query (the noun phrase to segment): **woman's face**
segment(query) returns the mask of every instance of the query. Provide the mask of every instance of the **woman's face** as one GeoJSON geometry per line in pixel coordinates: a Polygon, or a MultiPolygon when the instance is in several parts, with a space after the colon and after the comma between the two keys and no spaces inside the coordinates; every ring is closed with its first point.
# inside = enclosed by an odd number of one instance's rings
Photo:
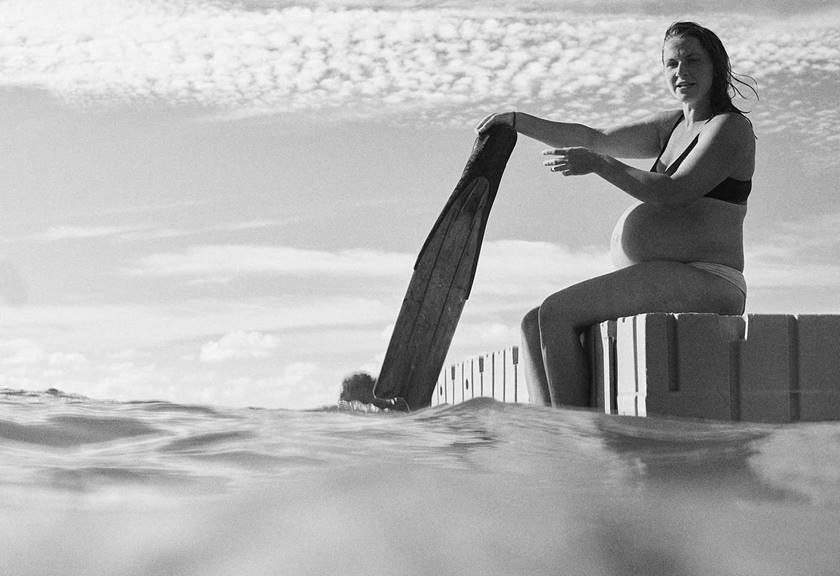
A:
{"type": "Polygon", "coordinates": [[[671,93],[679,101],[685,103],[695,103],[709,99],[713,78],[713,64],[709,55],[696,38],[689,36],[676,36],[665,41],[663,49],[663,69],[666,82],[671,93]]]}

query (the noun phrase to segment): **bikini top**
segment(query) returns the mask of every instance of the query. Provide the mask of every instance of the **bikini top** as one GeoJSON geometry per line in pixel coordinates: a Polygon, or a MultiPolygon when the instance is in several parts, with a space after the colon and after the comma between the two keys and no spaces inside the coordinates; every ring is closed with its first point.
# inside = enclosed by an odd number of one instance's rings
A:
{"type": "MultiPolygon", "coordinates": [[[[728,177],[704,196],[712,198],[739,205],[745,205],[751,189],[751,180],[740,180],[728,177]]],[[[669,176],[673,174],[682,162],[697,144],[699,137],[699,133],[680,155],[667,167],[663,173],[669,176]]],[[[650,171],[653,172],[659,172],[658,167],[662,156],[672,135],[676,128],[683,120],[685,116],[681,115],[669,134],[664,145],[650,171]]]]}

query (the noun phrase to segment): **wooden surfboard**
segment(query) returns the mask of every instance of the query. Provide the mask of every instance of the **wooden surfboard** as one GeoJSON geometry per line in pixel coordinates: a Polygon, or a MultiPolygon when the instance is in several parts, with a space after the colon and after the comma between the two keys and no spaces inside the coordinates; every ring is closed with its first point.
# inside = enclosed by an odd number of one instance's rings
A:
{"type": "Polygon", "coordinates": [[[421,249],[374,389],[376,405],[393,409],[412,410],[429,406],[434,390],[462,311],[472,286],[487,220],[504,170],[517,139],[517,132],[508,126],[496,126],[476,139],[472,152],[459,181],[421,249]]]}

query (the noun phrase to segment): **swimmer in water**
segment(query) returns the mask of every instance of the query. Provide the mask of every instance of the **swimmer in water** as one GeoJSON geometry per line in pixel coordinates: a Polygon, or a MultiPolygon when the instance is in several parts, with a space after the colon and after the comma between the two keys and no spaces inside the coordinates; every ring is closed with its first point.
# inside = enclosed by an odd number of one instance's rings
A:
{"type": "Polygon", "coordinates": [[[747,289],[743,275],[743,224],[755,161],[755,138],[751,123],[731,101],[735,93],[741,94],[734,82],[745,84],[733,76],[726,51],[716,34],[692,22],[677,22],[666,31],[662,51],[663,74],[669,91],[681,108],[653,114],[645,118],[602,130],[579,124],[550,121],[519,112],[492,113],[475,127],[480,135],[493,125],[504,124],[551,147],[544,151],[546,168],[566,177],[594,173],[637,200],[620,218],[612,235],[611,254],[617,270],[555,292],[523,318],[522,329],[526,379],[532,403],[559,406],[588,406],[590,402],[589,364],[579,336],[586,327],[610,319],[650,312],[743,314],[747,289]],[[615,158],[657,158],[650,171],[638,170],[615,158]]]}

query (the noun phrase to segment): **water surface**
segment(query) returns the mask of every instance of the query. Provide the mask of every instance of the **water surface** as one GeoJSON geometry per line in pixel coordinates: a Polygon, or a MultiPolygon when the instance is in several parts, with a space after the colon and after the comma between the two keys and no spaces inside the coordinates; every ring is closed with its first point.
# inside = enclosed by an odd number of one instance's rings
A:
{"type": "Polygon", "coordinates": [[[583,411],[545,409],[480,399],[405,415],[322,410],[310,412],[185,406],[163,402],[109,403],[60,393],[5,392],[0,390],[0,537],[4,541],[0,573],[20,575],[66,574],[123,575],[379,574],[748,575],[837,575],[840,567],[840,423],[757,425],[607,416],[583,411]]]}

